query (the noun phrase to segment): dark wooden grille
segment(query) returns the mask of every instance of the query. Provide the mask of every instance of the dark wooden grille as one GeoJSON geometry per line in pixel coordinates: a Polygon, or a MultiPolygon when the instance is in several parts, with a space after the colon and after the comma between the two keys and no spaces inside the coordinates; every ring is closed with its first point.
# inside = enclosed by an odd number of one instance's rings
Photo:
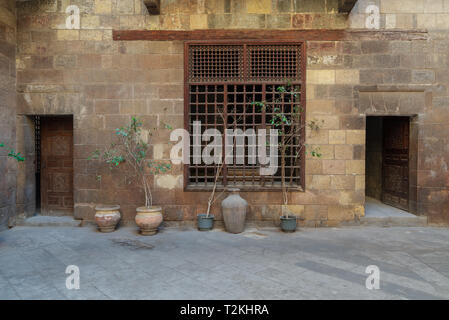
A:
{"type": "Polygon", "coordinates": [[[283,81],[286,79],[300,79],[301,75],[300,73],[301,53],[300,46],[295,45],[285,46],[269,45],[258,45],[256,46],[248,46],[247,52],[249,64],[248,76],[250,80],[261,81],[283,81]]]}
{"type": "Polygon", "coordinates": [[[239,80],[243,79],[243,46],[238,45],[230,46],[224,46],[218,45],[216,46],[202,45],[191,46],[189,52],[189,81],[226,81],[239,80]]]}
{"type": "MultiPolygon", "coordinates": [[[[185,166],[185,187],[189,190],[202,190],[212,188],[218,168],[217,164],[196,163],[193,157],[195,140],[193,122],[201,121],[201,135],[208,129],[214,128],[223,134],[226,129],[240,129],[244,132],[253,129],[257,135],[258,129],[274,129],[272,122],[274,116],[280,109],[283,114],[291,114],[295,108],[300,108],[304,114],[305,90],[303,74],[304,70],[303,60],[304,52],[303,43],[275,44],[203,44],[187,43],[186,48],[186,72],[185,95],[186,128],[191,134],[191,155],[190,164],[185,166]],[[278,92],[281,86],[290,88],[288,92],[278,92]],[[260,106],[257,102],[264,102],[265,107],[260,106]]],[[[255,160],[248,157],[249,149],[257,150],[256,141],[244,137],[245,156],[241,159],[236,154],[236,139],[232,156],[232,164],[225,164],[218,180],[218,187],[233,186],[249,191],[281,189],[280,158],[278,164],[279,168],[274,175],[259,175],[261,165],[256,153],[255,160]]],[[[300,189],[304,187],[304,158],[303,135],[294,138],[286,150],[285,173],[287,188],[300,189]]],[[[294,134],[287,125],[284,130],[287,136],[294,134]]],[[[211,141],[201,141],[201,152],[206,145],[211,141]]],[[[225,154],[223,138],[223,155],[225,154]]]]}

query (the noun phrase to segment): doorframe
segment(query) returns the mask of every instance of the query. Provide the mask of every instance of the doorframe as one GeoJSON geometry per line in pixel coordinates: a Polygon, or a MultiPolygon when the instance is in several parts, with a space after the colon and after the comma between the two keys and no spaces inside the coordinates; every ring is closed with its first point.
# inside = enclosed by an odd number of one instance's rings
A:
{"type": "MultiPolygon", "coordinates": [[[[74,116],[70,114],[64,114],[62,115],[41,115],[40,118],[41,122],[40,139],[39,139],[41,144],[40,161],[41,166],[40,171],[41,172],[40,177],[40,215],[61,216],[74,216],[75,207],[75,203],[74,174],[75,174],[74,167],[74,121],[74,116]],[[64,210],[54,212],[50,209],[46,207],[46,202],[43,196],[44,189],[46,191],[48,181],[44,177],[42,165],[43,161],[42,134],[42,119],[49,119],[53,120],[60,118],[70,119],[72,124],[71,131],[72,141],[70,146],[72,155],[72,173],[71,180],[72,188],[71,186],[72,193],[72,197],[73,205],[71,214],[65,214],[64,210]],[[58,212],[62,214],[52,214],[58,212]]],[[[36,187],[38,182],[36,180],[36,187]]]]}
{"type": "MultiPolygon", "coordinates": [[[[18,219],[28,218],[37,214],[36,207],[36,188],[38,181],[36,181],[36,161],[35,156],[36,148],[35,125],[34,116],[47,117],[56,117],[61,116],[73,118],[73,149],[75,152],[76,130],[76,119],[73,113],[50,114],[40,113],[18,113],[16,116],[16,137],[17,151],[26,156],[25,162],[19,164],[17,174],[18,180],[16,198],[16,204],[18,219]]],[[[75,200],[76,191],[73,187],[73,196],[75,200]]],[[[75,174],[75,167],[73,167],[73,183],[75,174]]],[[[75,201],[72,215],[75,216],[75,201]]]]}
{"type": "MultiPolygon", "coordinates": [[[[418,157],[419,137],[418,114],[400,114],[378,113],[372,114],[365,114],[365,125],[367,117],[379,117],[383,119],[386,117],[405,117],[409,118],[409,148],[408,152],[409,168],[408,170],[409,192],[408,198],[409,208],[407,212],[414,214],[418,214],[417,196],[418,192],[417,180],[418,170],[418,157]]],[[[383,189],[383,164],[382,162],[381,179],[382,187],[383,189]]],[[[382,159],[384,151],[382,146],[382,159]]],[[[384,137],[382,133],[382,145],[384,137]]],[[[366,180],[365,182],[365,189],[366,187],[366,180]]],[[[365,165],[367,160],[365,159],[365,165]]],[[[365,129],[366,131],[366,124],[365,129]]]]}

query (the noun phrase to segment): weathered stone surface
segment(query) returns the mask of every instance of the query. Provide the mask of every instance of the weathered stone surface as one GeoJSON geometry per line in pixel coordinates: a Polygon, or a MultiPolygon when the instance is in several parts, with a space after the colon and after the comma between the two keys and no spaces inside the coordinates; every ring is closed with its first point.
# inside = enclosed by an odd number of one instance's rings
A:
{"type": "MultiPolygon", "coordinates": [[[[306,0],[264,1],[213,0],[199,1],[162,1],[161,16],[149,16],[139,0],[75,1],[81,11],[81,30],[66,30],[64,9],[68,1],[51,1],[46,5],[33,1],[18,3],[17,64],[13,63],[16,50],[13,14],[2,14],[0,20],[0,70],[3,75],[0,86],[10,88],[17,73],[18,94],[16,99],[10,93],[1,99],[0,110],[9,120],[16,117],[9,104],[17,100],[17,112],[21,114],[45,114],[56,113],[73,114],[75,123],[75,175],[80,175],[76,182],[84,187],[76,190],[75,213],[90,219],[94,216],[89,202],[117,199],[124,202],[124,219],[133,219],[136,205],[142,203],[142,194],[113,183],[87,191],[88,177],[98,170],[85,159],[96,144],[110,142],[112,131],[132,115],[142,116],[149,125],[161,126],[162,121],[172,121],[176,127],[183,127],[184,100],[184,44],[180,41],[112,41],[112,29],[174,30],[247,28],[256,29],[339,29],[347,26],[365,28],[365,8],[369,1],[361,0],[348,17],[337,13],[337,1],[310,1],[306,0]]],[[[322,157],[318,159],[306,155],[306,192],[292,192],[293,206],[300,206],[313,219],[303,224],[309,226],[330,226],[355,215],[356,207],[360,205],[365,187],[363,165],[365,158],[365,115],[417,115],[418,135],[426,146],[418,151],[420,179],[410,179],[427,187],[439,188],[431,197],[419,191],[420,212],[428,210],[436,220],[442,208],[439,191],[447,187],[448,175],[443,163],[447,162],[445,143],[447,116],[449,41],[447,34],[446,5],[431,4],[412,6],[405,0],[398,5],[376,0],[381,7],[381,28],[430,28],[429,40],[403,41],[401,32],[397,32],[398,38],[392,41],[379,37],[336,41],[308,41],[307,46],[306,120],[324,121],[319,131],[306,130],[306,142],[310,147],[319,149],[322,157]],[[338,203],[345,207],[329,208],[338,203]],[[332,213],[328,217],[323,213],[327,210],[332,213]],[[432,177],[432,172],[437,173],[438,178],[432,177]]],[[[207,201],[207,193],[192,194],[182,191],[182,170],[178,167],[167,177],[158,177],[152,183],[157,201],[173,207],[166,219],[195,219],[194,215],[207,201]]],[[[245,193],[253,209],[253,218],[278,221],[281,205],[279,193],[245,193]]],[[[153,155],[158,158],[168,158],[168,132],[160,132],[154,138],[153,155]]],[[[12,141],[16,140],[9,123],[3,124],[0,119],[0,133],[12,141]]]]}
{"type": "MultiPolygon", "coordinates": [[[[0,143],[17,151],[16,138],[16,82],[15,53],[16,39],[15,35],[16,21],[14,2],[9,1],[0,1],[0,87],[0,143]]],[[[0,230],[4,230],[9,226],[13,226],[16,214],[17,174],[18,165],[15,160],[7,156],[9,151],[3,147],[0,150],[0,171],[2,174],[2,180],[0,183],[0,230]]],[[[34,64],[39,67],[43,67],[48,64],[51,58],[45,59],[39,59],[35,58],[34,64]]],[[[26,184],[22,181],[18,181],[22,185],[26,184]]],[[[20,205],[25,202],[19,200],[20,205]]]]}

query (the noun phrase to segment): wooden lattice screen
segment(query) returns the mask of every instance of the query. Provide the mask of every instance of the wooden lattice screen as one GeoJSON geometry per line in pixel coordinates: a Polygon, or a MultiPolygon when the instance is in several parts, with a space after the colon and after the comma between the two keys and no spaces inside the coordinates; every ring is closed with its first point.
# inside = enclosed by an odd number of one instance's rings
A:
{"type": "MultiPolygon", "coordinates": [[[[305,115],[305,50],[303,43],[186,43],[185,72],[185,127],[191,134],[191,155],[190,164],[185,166],[185,187],[189,190],[201,190],[210,189],[213,185],[215,174],[218,167],[216,164],[193,164],[193,121],[201,121],[201,133],[210,128],[216,128],[222,133],[227,129],[240,129],[244,132],[248,129],[270,129],[274,114],[273,110],[262,108],[255,102],[262,102],[268,105],[276,101],[276,105],[286,114],[293,112],[294,106],[299,106],[305,115]],[[277,88],[288,86],[296,91],[296,95],[280,92],[277,88]]],[[[277,190],[281,187],[281,169],[273,175],[259,175],[260,162],[252,163],[247,159],[237,159],[234,147],[233,164],[225,164],[219,179],[219,187],[234,186],[248,191],[277,190]],[[238,160],[244,163],[237,164],[238,160]]],[[[303,144],[304,134],[302,134],[289,145],[286,158],[285,175],[288,188],[299,189],[304,188],[304,151],[303,144]]],[[[245,139],[245,154],[251,147],[249,139],[245,139]]],[[[210,142],[202,142],[201,150],[210,142]]]]}

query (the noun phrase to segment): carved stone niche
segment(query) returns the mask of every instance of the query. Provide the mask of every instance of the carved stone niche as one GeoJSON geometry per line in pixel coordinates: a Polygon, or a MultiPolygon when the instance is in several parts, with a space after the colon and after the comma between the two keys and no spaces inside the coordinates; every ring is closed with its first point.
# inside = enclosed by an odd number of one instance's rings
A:
{"type": "Polygon", "coordinates": [[[160,0],[144,0],[144,4],[146,7],[150,15],[159,15],[160,13],[160,0]]]}

